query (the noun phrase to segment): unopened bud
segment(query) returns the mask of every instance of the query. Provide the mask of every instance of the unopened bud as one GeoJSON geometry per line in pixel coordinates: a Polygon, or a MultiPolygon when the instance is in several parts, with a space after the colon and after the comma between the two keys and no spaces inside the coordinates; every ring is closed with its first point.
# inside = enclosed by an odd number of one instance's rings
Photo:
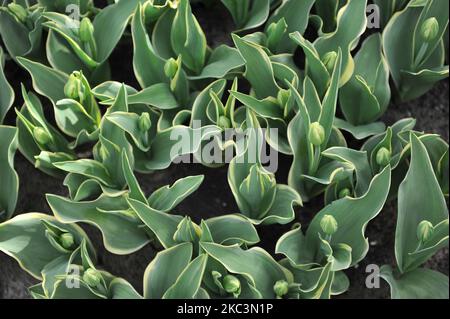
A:
{"type": "Polygon", "coordinates": [[[11,3],[7,5],[9,10],[20,22],[24,23],[26,20],[28,16],[28,12],[27,11],[24,7],[19,4],[15,3],[11,3]]]}
{"type": "Polygon", "coordinates": [[[166,76],[171,79],[174,78],[177,72],[179,67],[177,62],[175,59],[171,58],[166,63],[164,67],[164,71],[166,76]]]}
{"type": "Polygon", "coordinates": [[[350,189],[346,188],[342,189],[339,193],[339,198],[341,199],[346,197],[351,196],[351,192],[350,189]]]}
{"type": "Polygon", "coordinates": [[[437,19],[435,17],[431,17],[424,21],[422,25],[420,33],[422,38],[425,42],[430,42],[434,40],[435,40],[439,33],[440,29],[439,23],[437,19]]]}
{"type": "Polygon", "coordinates": [[[79,33],[79,37],[82,42],[87,43],[93,40],[94,38],[94,27],[91,21],[88,17],[86,17],[81,20],[80,24],[79,33]]]}
{"type": "Polygon", "coordinates": [[[74,236],[70,233],[64,233],[60,236],[59,241],[60,239],[60,243],[65,249],[69,249],[72,248],[75,243],[75,241],[74,236]]]}
{"type": "Polygon", "coordinates": [[[33,135],[35,139],[38,143],[42,145],[46,145],[51,142],[52,138],[51,138],[50,134],[41,127],[35,127],[33,130],[33,135]]]}
{"type": "Polygon", "coordinates": [[[109,152],[105,146],[101,145],[99,149],[99,155],[101,160],[104,161],[109,157],[109,152]]]}
{"type": "Polygon", "coordinates": [[[322,59],[322,62],[330,74],[333,72],[336,62],[338,55],[335,51],[332,51],[325,54],[322,59]]]}
{"type": "Polygon", "coordinates": [[[325,234],[330,236],[334,234],[338,229],[338,224],[336,220],[333,216],[329,215],[324,215],[320,222],[320,226],[322,230],[325,234]]]}
{"type": "Polygon", "coordinates": [[[225,116],[221,116],[219,117],[218,126],[221,127],[223,129],[229,129],[231,126],[231,121],[225,116]]]}
{"type": "Polygon", "coordinates": [[[376,161],[378,165],[383,166],[383,167],[388,165],[390,163],[391,159],[391,151],[388,149],[384,147],[383,147],[379,149],[376,155],[376,161]]]}
{"type": "Polygon", "coordinates": [[[286,90],[282,89],[278,92],[277,99],[279,104],[283,107],[287,104],[291,95],[291,91],[290,90],[286,90]]]}
{"type": "Polygon", "coordinates": [[[434,229],[433,225],[428,221],[425,220],[420,223],[419,224],[417,228],[417,238],[423,243],[427,242],[431,237],[433,233],[434,229]]]}
{"type": "Polygon", "coordinates": [[[102,279],[101,275],[97,270],[90,268],[86,270],[83,275],[83,281],[88,285],[91,287],[96,287],[101,283],[101,279],[102,279]]]}
{"type": "Polygon", "coordinates": [[[311,143],[315,146],[319,146],[323,144],[325,140],[325,130],[321,124],[317,122],[315,122],[311,124],[309,132],[309,139],[311,143]]]}
{"type": "Polygon", "coordinates": [[[66,97],[75,100],[79,98],[79,89],[80,91],[81,82],[79,79],[75,74],[71,74],[64,88],[64,92],[66,97]]]}
{"type": "Polygon", "coordinates": [[[226,275],[223,280],[223,286],[226,292],[231,294],[238,295],[240,292],[241,288],[241,284],[238,278],[232,275],[226,275]]]}
{"type": "Polygon", "coordinates": [[[284,280],[281,280],[276,282],[273,288],[275,293],[278,298],[282,298],[284,296],[288,294],[289,290],[289,286],[288,282],[284,280]]]}
{"type": "Polygon", "coordinates": [[[142,132],[147,132],[151,127],[151,122],[149,113],[145,112],[146,113],[142,113],[139,118],[139,124],[138,122],[139,128],[139,130],[142,132]]]}

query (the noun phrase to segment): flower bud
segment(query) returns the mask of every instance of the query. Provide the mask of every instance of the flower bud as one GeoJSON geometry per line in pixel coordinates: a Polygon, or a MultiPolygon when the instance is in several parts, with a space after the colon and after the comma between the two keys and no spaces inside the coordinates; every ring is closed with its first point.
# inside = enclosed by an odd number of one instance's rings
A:
{"type": "Polygon", "coordinates": [[[277,281],[274,286],[273,289],[275,293],[278,298],[281,298],[287,294],[288,294],[289,290],[289,286],[288,282],[284,280],[279,280],[281,281],[277,281]]]}
{"type": "Polygon", "coordinates": [[[315,122],[311,124],[309,132],[309,138],[311,143],[315,146],[319,146],[323,144],[325,140],[325,130],[321,124],[317,122],[315,122]]]}
{"type": "Polygon", "coordinates": [[[231,126],[231,121],[225,116],[221,116],[219,117],[218,126],[221,127],[223,129],[229,129],[231,126]]]}
{"type": "Polygon", "coordinates": [[[28,16],[28,12],[27,11],[24,7],[19,4],[15,3],[11,3],[7,5],[9,10],[20,22],[24,23],[26,20],[28,16]]]}
{"type": "Polygon", "coordinates": [[[383,167],[388,165],[390,163],[391,159],[391,151],[388,149],[384,147],[383,147],[379,149],[376,155],[376,163],[381,166],[383,167]]]}
{"type": "Polygon", "coordinates": [[[140,115],[138,124],[140,132],[147,132],[151,127],[151,122],[149,113],[145,112],[140,115]]]}
{"type": "Polygon", "coordinates": [[[46,145],[52,141],[52,137],[41,127],[35,127],[33,130],[33,135],[35,139],[38,143],[42,145],[46,145]]]}
{"type": "Polygon", "coordinates": [[[202,233],[202,232],[198,225],[197,225],[193,222],[192,221],[190,217],[186,217],[178,224],[177,229],[173,236],[173,240],[178,243],[193,242],[197,242],[200,237],[202,233]]]}
{"type": "Polygon", "coordinates": [[[72,248],[75,243],[75,241],[74,236],[70,233],[64,233],[60,235],[59,239],[60,243],[65,249],[69,249],[72,248]]]}
{"type": "Polygon", "coordinates": [[[329,215],[324,215],[320,222],[320,226],[322,230],[325,234],[330,236],[334,234],[338,229],[338,224],[336,220],[333,216],[329,215]]]}
{"type": "Polygon", "coordinates": [[[101,161],[105,161],[109,156],[109,152],[105,146],[101,145],[99,149],[99,156],[101,160],[101,161]]]}
{"type": "Polygon", "coordinates": [[[223,280],[223,286],[226,292],[231,294],[238,295],[240,294],[241,288],[241,284],[238,278],[232,275],[226,275],[223,280]]]}
{"type": "Polygon", "coordinates": [[[423,243],[427,242],[431,237],[433,233],[434,229],[433,225],[428,221],[425,220],[420,223],[419,224],[417,228],[417,238],[423,243]]]}
{"type": "Polygon", "coordinates": [[[322,62],[330,74],[333,73],[333,72],[336,62],[338,55],[335,51],[332,51],[325,54],[322,59],[322,62]]]}
{"type": "Polygon", "coordinates": [[[244,179],[239,187],[239,192],[247,204],[249,211],[263,218],[273,204],[276,194],[276,180],[274,174],[269,173],[262,168],[259,164],[254,164],[250,169],[248,176],[244,179]]]}
{"type": "Polygon", "coordinates": [[[342,189],[339,193],[339,198],[341,199],[346,197],[351,196],[351,192],[350,189],[346,188],[342,189]]]}
{"type": "Polygon", "coordinates": [[[79,37],[82,42],[87,43],[93,40],[94,38],[94,27],[91,21],[88,17],[84,17],[80,23],[79,33],[79,37]]]}
{"type": "Polygon", "coordinates": [[[425,42],[430,42],[434,40],[435,40],[439,33],[440,29],[439,23],[437,19],[435,17],[431,17],[424,21],[421,27],[420,33],[422,38],[425,42]]]}
{"type": "Polygon", "coordinates": [[[178,64],[176,60],[172,58],[165,63],[164,70],[166,76],[171,79],[175,77],[175,76],[178,71],[178,64]]]}
{"type": "Polygon", "coordinates": [[[289,100],[291,95],[291,91],[290,90],[286,90],[282,89],[278,92],[277,98],[279,105],[283,107],[286,106],[289,100]]]}
{"type": "Polygon", "coordinates": [[[86,270],[83,275],[83,281],[88,285],[91,287],[97,287],[101,282],[102,277],[99,271],[98,271],[94,269],[90,268],[86,270]]]}
{"type": "Polygon", "coordinates": [[[64,88],[64,92],[66,97],[75,100],[79,98],[79,91],[81,86],[81,82],[79,78],[74,74],[71,74],[64,88]]]}
{"type": "Polygon", "coordinates": [[[275,22],[269,25],[267,29],[267,44],[270,49],[273,49],[282,39],[287,30],[287,25],[285,19],[281,19],[276,24],[275,22]]]}

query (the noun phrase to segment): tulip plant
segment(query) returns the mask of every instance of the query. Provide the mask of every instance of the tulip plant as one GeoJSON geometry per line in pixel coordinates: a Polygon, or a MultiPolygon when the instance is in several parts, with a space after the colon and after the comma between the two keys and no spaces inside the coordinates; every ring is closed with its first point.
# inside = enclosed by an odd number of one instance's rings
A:
{"type": "Polygon", "coordinates": [[[395,238],[395,253],[395,265],[382,265],[379,276],[389,284],[392,298],[449,298],[449,277],[425,266],[426,262],[448,244],[449,146],[440,136],[415,130],[415,120],[409,117],[389,126],[380,121],[393,103],[419,98],[448,75],[448,1],[436,0],[369,1],[287,0],[116,0],[100,5],[94,0],[4,0],[0,10],[0,249],[39,282],[28,289],[31,297],[38,299],[78,298],[111,299],[204,299],[208,298],[279,299],[327,299],[346,292],[351,284],[347,271],[364,260],[371,246],[365,232],[369,223],[383,213],[387,203],[397,202],[395,238]],[[181,212],[177,206],[200,188],[205,176],[188,176],[145,194],[138,173],[152,174],[165,169],[187,156],[212,169],[227,168],[229,189],[236,202],[237,211],[203,220],[181,212]],[[49,212],[31,213],[15,210],[20,192],[13,159],[18,151],[38,170],[51,176],[63,178],[68,196],[46,194],[49,212]],[[100,269],[95,248],[83,228],[86,223],[100,230],[105,249],[115,255],[130,255],[150,244],[158,251],[143,273],[143,291],[137,291],[128,281],[100,269]],[[212,6],[231,18],[234,30],[228,43],[209,47],[207,36],[195,14],[196,5],[212,6]],[[287,181],[266,167],[262,155],[269,148],[292,159],[287,181]],[[113,52],[127,45],[134,56],[121,62],[137,80],[129,83],[117,82],[113,52]],[[261,227],[270,228],[279,223],[291,229],[279,238],[274,252],[261,247],[261,227]],[[379,29],[367,33],[366,7],[375,4],[381,13],[379,29]],[[304,226],[298,222],[304,207],[319,198],[323,206],[304,226]],[[32,78],[13,88],[9,70],[20,68],[32,78]],[[219,151],[218,161],[210,162],[203,156],[207,146],[219,151]],[[245,135],[245,139],[229,137],[228,130],[245,135]],[[229,165],[222,161],[231,150],[229,165]]]}

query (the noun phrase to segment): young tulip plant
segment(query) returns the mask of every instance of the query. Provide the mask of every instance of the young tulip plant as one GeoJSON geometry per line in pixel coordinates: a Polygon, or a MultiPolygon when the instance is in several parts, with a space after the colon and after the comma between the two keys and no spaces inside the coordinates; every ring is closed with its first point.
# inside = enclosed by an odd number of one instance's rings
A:
{"type": "Polygon", "coordinates": [[[380,276],[390,285],[392,298],[449,298],[449,277],[425,266],[427,261],[448,245],[449,146],[440,136],[415,130],[415,120],[409,117],[389,126],[379,121],[392,104],[390,100],[405,101],[420,97],[448,75],[448,1],[434,0],[371,1],[365,0],[328,1],[320,0],[119,0],[100,5],[93,0],[32,1],[5,0],[0,8],[0,251],[16,260],[19,266],[38,281],[28,292],[35,299],[82,298],[115,299],[204,299],[208,298],[279,299],[327,299],[347,292],[351,284],[347,271],[364,260],[371,246],[365,232],[369,223],[383,213],[387,203],[398,201],[395,236],[395,262],[381,267],[380,276]],[[235,199],[237,210],[201,221],[176,207],[198,190],[205,176],[187,176],[145,195],[138,173],[152,174],[166,169],[186,156],[212,169],[227,167],[229,190],[235,199]],[[42,173],[64,179],[68,196],[45,195],[52,214],[16,211],[20,190],[14,160],[17,150],[42,173]],[[88,224],[100,230],[105,249],[115,255],[130,255],[150,244],[157,252],[143,274],[143,291],[138,291],[126,280],[101,269],[94,246],[81,226],[88,224]],[[234,21],[229,43],[210,46],[194,10],[200,5],[222,10],[234,21]],[[262,153],[269,148],[293,160],[286,183],[265,165],[262,153]],[[280,237],[273,252],[259,247],[262,226],[269,228],[276,224],[290,225],[292,229],[280,237]],[[324,208],[309,218],[305,228],[298,222],[304,206],[320,197],[324,208]],[[367,6],[375,4],[379,10],[380,29],[367,33],[367,6]],[[126,65],[134,77],[128,84],[117,81],[113,75],[118,64],[126,65]],[[114,53],[128,45],[133,59],[117,62],[114,53]],[[32,78],[12,83],[13,69],[20,68],[32,78]],[[219,154],[212,163],[203,155],[212,149],[219,154]],[[246,138],[226,134],[231,130],[246,138]]]}

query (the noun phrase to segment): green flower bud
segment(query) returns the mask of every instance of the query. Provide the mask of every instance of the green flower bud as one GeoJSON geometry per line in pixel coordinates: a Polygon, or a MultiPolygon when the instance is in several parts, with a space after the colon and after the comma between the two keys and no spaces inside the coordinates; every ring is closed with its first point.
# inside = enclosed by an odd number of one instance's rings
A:
{"type": "Polygon", "coordinates": [[[138,124],[140,132],[147,132],[151,127],[151,122],[149,113],[145,112],[140,115],[138,124]]]}
{"type": "Polygon", "coordinates": [[[79,37],[82,42],[87,43],[93,40],[94,38],[94,27],[91,21],[88,17],[84,17],[80,23],[79,33],[79,37]]]}
{"type": "Polygon", "coordinates": [[[431,17],[424,21],[421,27],[420,33],[422,38],[425,42],[430,42],[434,40],[435,40],[439,33],[440,29],[439,23],[437,19],[435,17],[431,17]]]}
{"type": "Polygon", "coordinates": [[[108,158],[109,154],[109,152],[102,144],[99,149],[99,156],[102,161],[104,161],[108,158]]]}
{"type": "Polygon", "coordinates": [[[75,100],[79,98],[79,91],[81,86],[81,82],[79,78],[75,74],[71,74],[64,88],[64,92],[66,97],[75,100]]]}
{"type": "Polygon", "coordinates": [[[97,287],[101,282],[102,277],[99,271],[98,271],[94,269],[90,268],[86,270],[83,275],[83,281],[88,285],[91,287],[97,287]]]}
{"type": "Polygon", "coordinates": [[[70,233],[64,233],[60,235],[59,239],[60,243],[65,249],[69,249],[73,247],[75,243],[75,241],[74,236],[70,233]]]}
{"type": "Polygon", "coordinates": [[[383,147],[379,149],[376,155],[376,163],[381,166],[385,167],[386,166],[390,163],[391,159],[391,151],[388,149],[384,147],[383,147]]]}
{"type": "Polygon", "coordinates": [[[275,22],[269,25],[267,29],[267,44],[269,49],[274,49],[275,46],[281,41],[283,36],[287,30],[287,25],[285,19],[282,19],[276,23],[275,22]]]}
{"type": "Polygon", "coordinates": [[[291,91],[290,90],[286,90],[282,89],[278,92],[277,98],[279,105],[283,107],[286,106],[289,100],[291,95],[291,91]]]}
{"type": "Polygon", "coordinates": [[[288,294],[289,290],[289,286],[288,282],[284,280],[279,280],[281,281],[277,281],[274,286],[273,289],[275,293],[278,298],[282,298],[284,296],[288,294]]]}
{"type": "Polygon", "coordinates": [[[346,188],[342,189],[339,193],[339,197],[340,199],[343,198],[350,196],[351,196],[351,192],[350,189],[346,188]]]}
{"type": "Polygon", "coordinates": [[[309,138],[311,143],[315,146],[319,146],[323,144],[325,140],[325,130],[321,124],[317,122],[315,122],[311,124],[309,132],[309,138]]]}
{"type": "Polygon", "coordinates": [[[333,216],[329,215],[324,215],[320,222],[320,226],[322,230],[325,234],[330,236],[334,234],[338,229],[338,224],[336,220],[333,216]]]}
{"type": "Polygon", "coordinates": [[[323,56],[322,61],[324,65],[330,74],[333,73],[333,72],[336,62],[338,55],[335,51],[332,51],[327,53],[323,56]]]}
{"type": "Polygon", "coordinates": [[[273,204],[276,194],[276,179],[274,175],[266,171],[258,164],[254,164],[250,169],[249,175],[243,180],[239,187],[239,192],[243,199],[245,200],[250,211],[254,213],[256,218],[263,218],[273,204]]]}
{"type": "Polygon", "coordinates": [[[42,145],[46,145],[52,141],[52,137],[41,127],[35,127],[33,130],[33,135],[35,139],[38,143],[42,145]]]}
{"type": "Polygon", "coordinates": [[[176,60],[172,58],[165,63],[164,70],[166,76],[171,79],[175,77],[175,76],[178,71],[178,64],[176,60]]]}
{"type": "Polygon", "coordinates": [[[226,275],[223,280],[223,286],[226,292],[234,295],[237,296],[240,294],[241,288],[241,284],[238,278],[232,275],[226,275]]]}
{"type": "Polygon", "coordinates": [[[202,235],[202,231],[200,227],[193,222],[192,221],[190,217],[186,217],[178,224],[177,229],[173,236],[173,240],[178,243],[191,242],[197,242],[201,235],[202,235]]]}
{"type": "Polygon", "coordinates": [[[24,7],[19,4],[15,3],[11,3],[7,5],[9,10],[20,22],[24,23],[26,20],[28,16],[28,12],[24,7]]]}
{"type": "Polygon", "coordinates": [[[229,129],[231,126],[231,121],[225,116],[221,116],[219,117],[218,126],[221,127],[223,129],[229,129]]]}
{"type": "Polygon", "coordinates": [[[428,221],[425,220],[420,223],[419,224],[417,228],[417,238],[423,243],[427,242],[431,237],[433,233],[434,229],[434,226],[428,221]]]}

